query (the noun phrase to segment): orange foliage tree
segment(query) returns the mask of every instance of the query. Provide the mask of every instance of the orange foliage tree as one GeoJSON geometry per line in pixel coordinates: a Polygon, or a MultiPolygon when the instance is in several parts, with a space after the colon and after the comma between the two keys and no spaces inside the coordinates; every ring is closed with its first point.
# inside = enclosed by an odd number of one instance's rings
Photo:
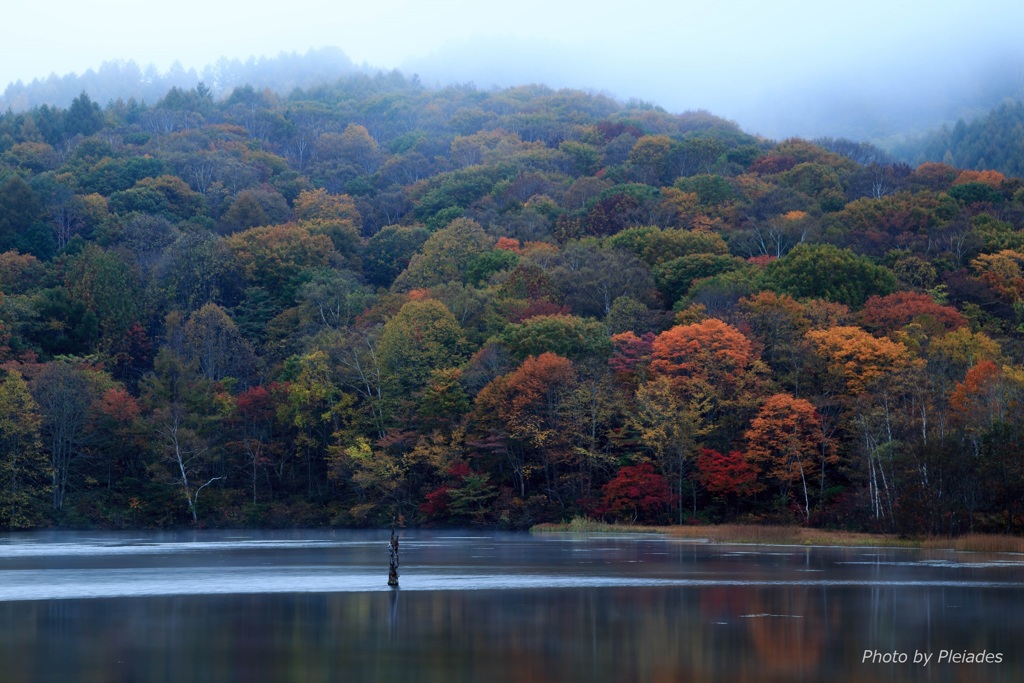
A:
{"type": "Polygon", "coordinates": [[[736,328],[716,318],[709,318],[701,322],[689,325],[674,327],[656,337],[653,343],[651,369],[655,374],[667,377],[677,385],[682,387],[694,381],[702,381],[729,390],[738,389],[755,358],[751,342],[736,328]]]}
{"type": "Polygon", "coordinates": [[[884,338],[876,338],[858,326],[840,326],[822,330],[811,330],[805,335],[815,346],[818,354],[824,358],[831,372],[843,380],[848,394],[862,394],[875,382],[915,365],[904,345],[884,338]]]}
{"type": "Polygon", "coordinates": [[[972,183],[981,183],[997,189],[1006,181],[1006,177],[1002,173],[992,170],[984,170],[980,171],[972,170],[964,170],[959,173],[956,179],[952,184],[957,185],[972,183]]]}
{"type": "Polygon", "coordinates": [[[1024,300],[1024,252],[1007,249],[994,253],[980,255],[971,262],[971,267],[977,274],[978,278],[995,290],[1008,301],[1012,303],[1024,300]]]}
{"type": "Polygon", "coordinates": [[[781,485],[783,495],[788,495],[791,485],[798,481],[802,488],[804,504],[803,509],[805,521],[809,521],[810,513],[808,479],[812,474],[820,455],[822,471],[826,464],[836,460],[830,440],[823,437],[821,428],[822,420],[816,408],[807,400],[796,398],[788,394],[774,394],[764,403],[745,435],[748,444],[746,453],[748,460],[760,466],[766,475],[781,485]]]}
{"type": "MultiPolygon", "coordinates": [[[[759,363],[751,341],[736,328],[716,318],[708,318],[688,325],[678,325],[655,337],[651,346],[650,370],[652,378],[640,387],[636,394],[636,409],[633,421],[641,435],[641,439],[654,453],[666,474],[673,477],[679,502],[679,519],[682,515],[682,489],[703,438],[716,431],[726,437],[729,431],[745,423],[760,390],[759,363]]],[[[692,484],[694,509],[696,506],[696,489],[692,484]]]]}
{"type": "Polygon", "coordinates": [[[913,358],[905,345],[885,338],[876,338],[860,327],[844,326],[821,330],[813,330],[806,335],[826,364],[829,378],[838,385],[833,388],[841,395],[848,429],[857,435],[857,441],[864,457],[869,497],[875,518],[880,521],[887,516],[892,522],[896,493],[897,477],[895,459],[899,438],[895,428],[898,421],[906,419],[912,410],[910,406],[918,380],[917,374],[924,364],[922,360],[913,358]]]}
{"type": "Polygon", "coordinates": [[[505,450],[521,495],[525,500],[527,483],[534,471],[543,470],[549,489],[555,480],[557,463],[566,457],[568,436],[562,418],[567,397],[576,383],[576,372],[570,360],[552,353],[543,353],[538,356],[528,356],[515,371],[491,381],[478,393],[475,404],[478,421],[483,425],[490,424],[499,428],[507,435],[505,450]]]}
{"type": "Polygon", "coordinates": [[[984,433],[1000,424],[1020,423],[1024,418],[1024,369],[1010,366],[1001,367],[989,360],[983,360],[975,365],[968,371],[964,380],[956,385],[950,395],[950,405],[954,421],[963,427],[971,439],[977,455],[980,448],[980,440],[984,433]]]}

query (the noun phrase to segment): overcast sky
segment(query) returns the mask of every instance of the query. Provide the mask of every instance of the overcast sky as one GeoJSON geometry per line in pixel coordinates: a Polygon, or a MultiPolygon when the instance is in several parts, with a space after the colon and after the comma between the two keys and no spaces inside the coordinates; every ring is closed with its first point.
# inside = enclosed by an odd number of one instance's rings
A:
{"type": "Polygon", "coordinates": [[[355,62],[386,68],[405,68],[487,86],[525,80],[604,91],[622,98],[639,97],[676,111],[699,107],[739,119],[772,101],[773,94],[806,84],[893,84],[885,97],[900,97],[907,87],[949,72],[970,79],[970,69],[1024,57],[1024,0],[710,0],[701,2],[520,0],[500,4],[473,0],[376,0],[364,3],[315,0],[229,2],[187,0],[159,3],[130,0],[49,0],[17,3],[5,8],[0,53],[0,85],[97,68],[104,61],[129,59],[165,70],[176,60],[197,70],[221,57],[240,58],[338,46],[355,62]]]}

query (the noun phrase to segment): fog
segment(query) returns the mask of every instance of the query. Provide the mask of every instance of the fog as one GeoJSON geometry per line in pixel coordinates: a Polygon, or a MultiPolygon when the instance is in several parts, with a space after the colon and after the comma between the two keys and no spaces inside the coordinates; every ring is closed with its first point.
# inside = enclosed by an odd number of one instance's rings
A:
{"type": "Polygon", "coordinates": [[[831,3],[818,0],[724,0],[715,3],[639,1],[631,3],[526,0],[501,6],[461,0],[383,0],[362,4],[301,0],[279,5],[256,0],[243,6],[183,0],[173,5],[142,6],[122,0],[88,3],[54,0],[48,3],[22,3],[6,10],[5,24],[17,35],[39,38],[4,41],[0,48],[0,85],[98,69],[103,62],[130,60],[161,73],[173,68],[201,70],[222,58],[238,59],[335,46],[358,65],[417,73],[426,84],[473,83],[480,87],[536,83],[604,92],[623,100],[642,99],[674,112],[702,108],[736,121],[748,131],[772,137],[834,135],[878,139],[913,132],[962,116],[971,116],[1024,91],[1024,42],[1016,35],[1024,20],[1024,4],[1018,0],[904,0],[862,0],[856,3],[831,3]]]}

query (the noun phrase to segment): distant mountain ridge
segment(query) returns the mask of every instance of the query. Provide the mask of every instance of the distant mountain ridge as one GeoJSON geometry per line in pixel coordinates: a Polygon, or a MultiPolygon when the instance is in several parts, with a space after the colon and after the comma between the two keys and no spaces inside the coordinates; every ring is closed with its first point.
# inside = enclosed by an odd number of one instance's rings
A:
{"type": "MultiPolygon", "coordinates": [[[[685,74],[689,87],[665,90],[661,84],[683,77],[664,63],[653,69],[643,61],[621,63],[596,52],[584,52],[541,41],[477,41],[451,45],[436,53],[403,61],[398,70],[409,77],[416,73],[425,86],[441,89],[454,84],[475,84],[482,88],[511,88],[527,83],[542,83],[553,88],[600,92],[625,102],[655,102],[668,111],[708,110],[737,123],[746,131],[771,139],[832,137],[870,142],[889,151],[904,150],[899,156],[917,155],[916,140],[941,126],[978,119],[1008,100],[1017,101],[1024,97],[1024,57],[1013,51],[998,57],[966,56],[956,63],[936,62],[920,73],[914,65],[893,64],[886,78],[867,78],[864,73],[833,72],[804,79],[787,72],[758,82],[719,81],[705,75],[699,82],[693,73],[685,74]]],[[[128,60],[104,62],[98,69],[8,84],[0,96],[0,111],[24,112],[43,105],[65,108],[83,91],[101,105],[120,100],[155,103],[173,88],[188,90],[202,82],[216,99],[226,97],[237,87],[267,88],[280,95],[331,84],[353,73],[372,75],[390,71],[367,64],[356,64],[338,47],[326,47],[302,53],[286,52],[273,57],[223,58],[198,70],[175,63],[166,72],[128,60]]]]}

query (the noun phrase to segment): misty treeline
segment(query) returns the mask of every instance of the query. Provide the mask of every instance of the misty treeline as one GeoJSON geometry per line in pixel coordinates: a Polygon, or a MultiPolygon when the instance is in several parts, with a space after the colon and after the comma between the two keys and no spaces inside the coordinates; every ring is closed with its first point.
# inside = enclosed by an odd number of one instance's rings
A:
{"type": "Polygon", "coordinates": [[[1021,529],[1024,495],[1024,345],[1024,183],[997,172],[893,164],[871,147],[846,141],[763,141],[704,111],[675,115],[590,94],[533,86],[486,92],[468,86],[431,90],[394,73],[353,78],[283,97],[245,86],[220,101],[205,87],[171,90],[152,106],[118,100],[103,108],[82,92],[67,109],[41,107],[0,117],[0,524],[11,529],[52,525],[101,527],[371,525],[401,517],[405,523],[520,527],[579,515],[646,522],[761,521],[918,533],[1021,529]]]}
{"type": "Polygon", "coordinates": [[[283,93],[334,81],[344,74],[374,71],[366,67],[358,67],[338,48],[321,48],[303,53],[282,53],[275,57],[254,57],[244,60],[223,57],[199,70],[184,67],[177,61],[164,72],[151,64],[142,66],[133,60],[116,60],[104,62],[96,69],[89,69],[82,73],[54,74],[25,83],[21,81],[5,84],[0,99],[0,111],[21,112],[46,105],[66,108],[83,92],[88,92],[92,99],[101,103],[133,99],[140,102],[158,102],[173,88],[189,90],[201,83],[217,97],[229,95],[234,88],[249,85],[283,93]]]}
{"type": "Polygon", "coordinates": [[[893,154],[914,163],[941,162],[973,170],[996,170],[1006,175],[1024,178],[1024,102],[1017,100],[1008,100],[984,115],[967,122],[960,118],[953,127],[944,126],[926,135],[909,139],[893,149],[893,154]]]}

